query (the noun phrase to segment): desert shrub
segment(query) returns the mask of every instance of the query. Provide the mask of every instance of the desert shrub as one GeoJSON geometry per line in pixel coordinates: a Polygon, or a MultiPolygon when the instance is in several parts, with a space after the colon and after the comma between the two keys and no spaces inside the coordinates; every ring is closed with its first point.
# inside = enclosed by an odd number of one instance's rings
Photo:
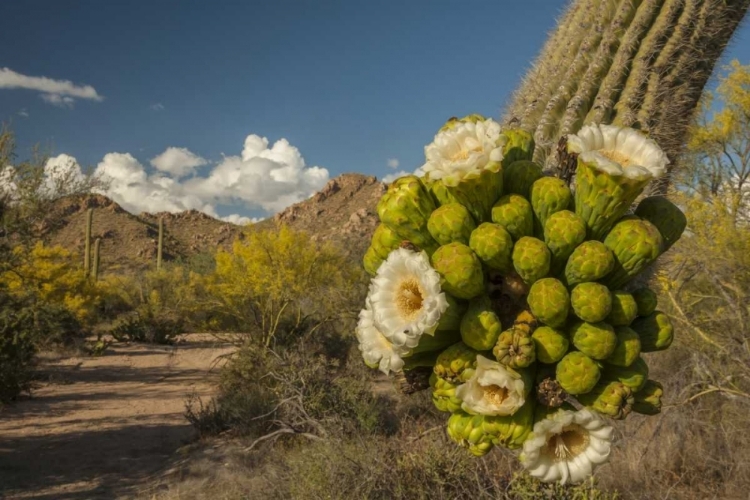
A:
{"type": "Polygon", "coordinates": [[[30,250],[23,246],[17,246],[12,250],[15,267],[0,274],[0,284],[6,287],[9,293],[17,297],[29,296],[39,302],[66,309],[79,321],[84,324],[90,324],[95,320],[99,297],[97,288],[86,276],[80,264],[80,259],[73,253],[60,246],[47,246],[38,241],[30,250]]]}
{"type": "Polygon", "coordinates": [[[52,343],[61,343],[77,334],[79,330],[79,325],[75,317],[66,309],[56,305],[37,301],[32,297],[20,298],[9,293],[0,287],[0,402],[6,402],[16,398],[20,393],[28,389],[32,374],[34,355],[40,347],[45,347],[52,343]]]}
{"type": "Polygon", "coordinates": [[[317,241],[304,232],[294,231],[283,225],[277,228],[260,231],[248,230],[243,238],[235,241],[231,252],[219,250],[216,256],[216,270],[195,286],[196,295],[202,298],[201,308],[212,311],[208,321],[214,329],[246,332],[253,342],[266,346],[277,345],[281,333],[293,338],[304,333],[310,335],[325,325],[335,324],[341,330],[356,317],[364,290],[364,276],[360,266],[350,262],[341,251],[330,244],[317,241]]]}
{"type": "MultiPolygon", "coordinates": [[[[301,342],[277,351],[251,343],[245,344],[222,370],[220,392],[216,400],[216,410],[204,415],[214,421],[221,420],[221,425],[196,422],[197,429],[213,426],[223,429],[231,428],[235,435],[242,435],[257,440],[251,446],[259,445],[264,441],[275,441],[283,437],[301,436],[311,440],[322,439],[327,436],[351,433],[380,434],[394,433],[397,428],[393,401],[386,397],[374,395],[371,389],[371,376],[358,360],[348,358],[351,344],[346,343],[346,351],[342,353],[342,345],[335,342],[324,342],[319,339],[315,342],[301,342]]],[[[201,414],[199,403],[190,414],[201,414]]]]}
{"type": "Polygon", "coordinates": [[[110,322],[109,327],[104,330],[119,341],[149,342],[167,344],[172,342],[176,336],[200,325],[203,321],[200,309],[195,306],[193,285],[194,275],[178,266],[170,266],[157,271],[149,271],[129,276],[109,276],[97,284],[102,294],[101,318],[107,318],[110,322]]]}
{"type": "Polygon", "coordinates": [[[110,335],[117,341],[122,342],[140,342],[162,344],[172,344],[175,338],[179,335],[184,332],[184,323],[182,319],[178,317],[168,317],[164,315],[155,315],[150,310],[146,310],[143,316],[139,311],[121,316],[109,331],[110,335]]]}

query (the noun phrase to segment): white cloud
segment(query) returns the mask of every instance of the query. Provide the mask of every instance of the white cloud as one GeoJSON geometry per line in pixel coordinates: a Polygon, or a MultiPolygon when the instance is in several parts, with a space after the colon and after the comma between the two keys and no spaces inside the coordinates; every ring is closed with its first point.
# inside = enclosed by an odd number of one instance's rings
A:
{"type": "Polygon", "coordinates": [[[23,109],[19,110],[17,114],[22,117],[24,118],[28,118],[30,116],[28,112],[24,107],[23,109]]]}
{"type": "Polygon", "coordinates": [[[46,102],[55,106],[65,108],[73,108],[75,100],[72,98],[67,96],[63,96],[56,94],[40,94],[40,97],[46,102]]]}
{"type": "Polygon", "coordinates": [[[264,220],[264,218],[252,217],[252,218],[241,216],[238,214],[232,214],[224,217],[220,217],[220,221],[221,220],[234,224],[239,225],[246,225],[250,223],[256,223],[264,220]]]}
{"type": "MultiPolygon", "coordinates": [[[[243,206],[249,209],[262,209],[270,215],[307,198],[323,187],[329,179],[329,173],[324,167],[307,167],[298,149],[284,139],[277,140],[270,148],[268,138],[252,135],[246,138],[241,156],[227,156],[205,176],[197,176],[182,180],[168,176],[159,171],[150,175],[141,163],[128,153],[108,153],[96,167],[96,172],[109,180],[109,188],[105,193],[127,210],[135,213],[164,211],[173,212],[195,209],[219,219],[216,209],[218,205],[243,206]]],[[[151,161],[156,165],[168,166],[170,173],[183,163],[166,161],[178,157],[203,159],[185,149],[170,148],[151,161]]],[[[242,216],[235,214],[223,218],[231,222],[245,220],[242,216]]]]}
{"type": "Polygon", "coordinates": [[[408,175],[412,175],[411,173],[404,171],[400,171],[392,174],[389,174],[383,177],[382,182],[389,184],[398,178],[408,175]]]}
{"type": "Polygon", "coordinates": [[[165,107],[162,103],[155,103],[150,105],[150,109],[154,111],[162,111],[166,108],[165,107]]]}
{"type": "Polygon", "coordinates": [[[41,97],[47,102],[54,105],[64,107],[71,107],[76,99],[85,99],[97,101],[102,101],[104,97],[100,96],[92,85],[77,85],[67,80],[57,80],[46,77],[38,77],[23,75],[6,67],[0,69],[0,89],[27,89],[41,92],[41,97]]]}
{"type": "Polygon", "coordinates": [[[387,160],[387,164],[389,168],[395,169],[399,167],[400,163],[398,159],[396,158],[391,158],[387,160]]]}
{"type": "Polygon", "coordinates": [[[179,178],[194,172],[197,167],[205,165],[209,162],[185,148],[169,147],[164,152],[150,160],[151,165],[161,171],[172,174],[174,178],[179,178]]]}

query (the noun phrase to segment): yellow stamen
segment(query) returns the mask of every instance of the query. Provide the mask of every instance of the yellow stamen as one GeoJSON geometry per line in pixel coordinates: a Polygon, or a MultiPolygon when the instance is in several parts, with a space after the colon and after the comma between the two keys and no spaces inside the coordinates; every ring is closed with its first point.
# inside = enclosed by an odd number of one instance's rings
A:
{"type": "Polygon", "coordinates": [[[507,389],[493,384],[488,386],[483,386],[483,400],[489,404],[496,406],[500,405],[507,399],[509,394],[507,389]]]}
{"type": "Polygon", "coordinates": [[[542,452],[554,461],[557,462],[570,460],[584,452],[589,447],[589,435],[587,431],[577,424],[564,427],[562,433],[551,436],[548,440],[545,447],[542,452]]]}
{"type": "Polygon", "coordinates": [[[619,164],[623,167],[627,167],[630,163],[630,157],[620,152],[612,150],[599,150],[599,153],[606,157],[612,161],[619,164]]]}
{"type": "Polygon", "coordinates": [[[395,302],[401,316],[407,319],[412,319],[421,311],[424,297],[424,292],[418,280],[414,277],[410,277],[401,282],[398,289],[395,302]]]}

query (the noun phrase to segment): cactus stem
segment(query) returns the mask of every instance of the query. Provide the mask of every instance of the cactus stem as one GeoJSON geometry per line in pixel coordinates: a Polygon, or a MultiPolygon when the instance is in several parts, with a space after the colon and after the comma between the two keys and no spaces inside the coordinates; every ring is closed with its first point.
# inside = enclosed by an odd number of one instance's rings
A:
{"type": "Polygon", "coordinates": [[[163,242],[164,228],[163,217],[160,217],[158,227],[158,236],[157,259],[157,271],[161,270],[162,263],[163,249],[163,242]]]}
{"type": "Polygon", "coordinates": [[[85,225],[84,260],[84,273],[87,277],[91,270],[91,236],[92,230],[93,212],[93,208],[89,208],[87,212],[85,225]]]}
{"type": "Polygon", "coordinates": [[[94,250],[92,262],[91,278],[92,278],[94,282],[98,281],[100,265],[100,250],[101,238],[96,238],[94,245],[94,250]]]}

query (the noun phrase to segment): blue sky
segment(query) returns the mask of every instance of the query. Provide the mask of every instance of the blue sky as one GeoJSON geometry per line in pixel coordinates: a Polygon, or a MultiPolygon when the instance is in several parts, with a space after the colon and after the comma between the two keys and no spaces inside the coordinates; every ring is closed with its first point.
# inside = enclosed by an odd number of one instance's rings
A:
{"type": "MultiPolygon", "coordinates": [[[[174,174],[177,163],[192,165],[178,175],[180,203],[164,207],[155,202],[130,209],[199,208],[206,198],[190,201],[192,194],[225,189],[211,204],[219,215],[263,216],[307,193],[324,178],[323,170],[305,173],[308,167],[319,166],[331,177],[353,171],[382,177],[395,171],[387,165],[389,159],[398,159],[400,170],[414,170],[423,161],[423,148],[447,117],[477,112],[497,118],[504,103],[539,50],[566,0],[530,0],[525,2],[424,0],[398,1],[214,1],[108,1],[70,2],[30,0],[4,3],[0,66],[18,75],[71,81],[81,97],[24,89],[0,89],[0,121],[12,121],[21,156],[37,142],[55,154],[66,153],[83,165],[97,167],[110,152],[106,171],[138,177],[140,167],[150,176],[157,172],[150,161],[170,148],[187,148],[163,157],[163,174],[174,174]],[[287,191],[264,188],[262,175],[247,181],[254,186],[240,196],[226,184],[187,182],[194,177],[209,179],[214,168],[227,162],[222,154],[238,160],[223,172],[231,177],[255,154],[268,164],[255,166],[267,174],[273,162],[295,162],[295,187],[287,191]],[[269,145],[251,143],[241,158],[246,138],[251,134],[269,138],[269,145]]],[[[750,25],[740,29],[724,58],[750,62],[750,25]]],[[[160,177],[148,180],[160,189],[170,182],[160,177]]],[[[138,192],[135,198],[159,194],[138,192]]]]}

